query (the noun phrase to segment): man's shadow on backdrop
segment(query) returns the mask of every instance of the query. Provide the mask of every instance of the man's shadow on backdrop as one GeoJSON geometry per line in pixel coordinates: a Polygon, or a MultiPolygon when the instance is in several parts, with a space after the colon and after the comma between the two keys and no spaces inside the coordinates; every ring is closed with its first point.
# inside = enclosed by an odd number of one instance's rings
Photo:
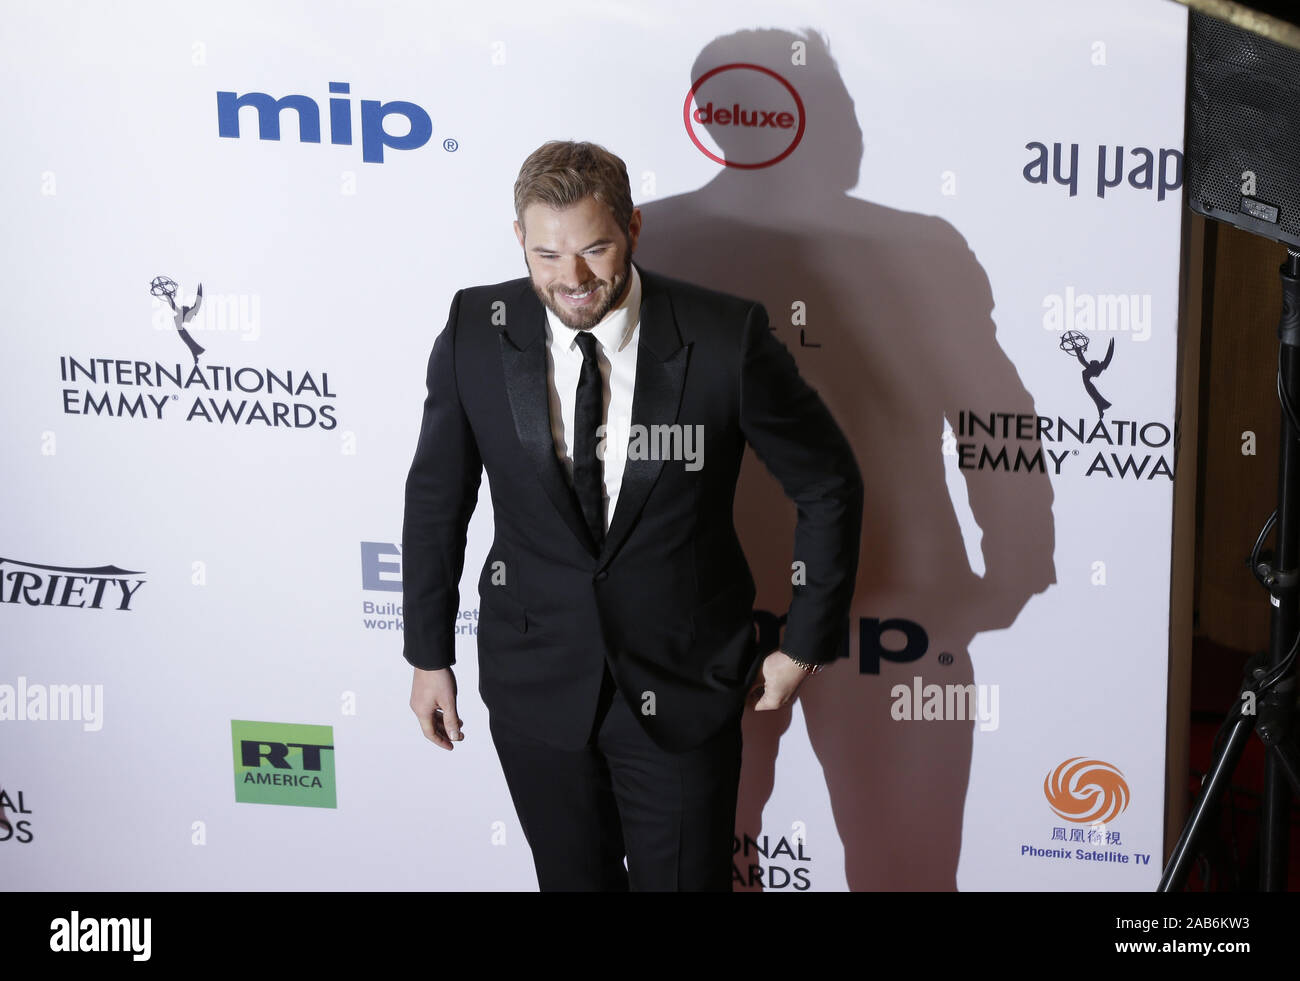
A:
{"type": "MultiPolygon", "coordinates": [[[[854,198],[864,147],[854,105],[823,38],[772,30],[738,32],[709,42],[692,66],[691,83],[716,67],[740,63],[761,65],[790,80],[804,102],[807,129],[794,153],[776,165],[752,170],[721,165],[715,178],[696,191],[643,205],[644,230],[635,256],[646,268],[764,302],[773,328],[848,435],[867,486],[861,554],[851,617],[850,656],[805,683],[798,693],[812,746],[823,768],[851,890],[954,890],[975,723],[968,721],[895,721],[890,714],[894,685],[973,683],[968,647],[977,633],[1009,627],[1031,597],[1055,582],[1053,494],[1048,475],[962,470],[970,508],[982,532],[983,577],[973,573],[945,477],[942,437],[945,417],[956,430],[959,411],[1034,413],[1033,400],[996,340],[990,282],[962,236],[941,218],[900,211],[854,198]],[[929,641],[927,654],[908,664],[882,659],[877,674],[860,670],[859,618],[904,618],[922,626],[929,641]],[[792,43],[806,43],[806,65],[791,67],[792,43]],[[806,304],[806,326],[790,325],[795,301],[806,304]]],[[[747,451],[737,494],[736,523],[758,587],[756,608],[784,615],[791,595],[794,507],[752,452],[747,451]]],[[[771,713],[745,712],[745,755],[735,834],[757,836],[773,785],[779,740],[792,719],[790,707],[771,713]]],[[[726,101],[755,106],[771,100],[771,81],[758,71],[732,71],[726,101]]],[[[728,160],[743,160],[740,130],[715,124],[706,128],[728,160]]],[[[807,852],[814,862],[827,830],[807,827],[807,852]]],[[[889,631],[884,646],[899,648],[902,637],[889,631]]],[[[749,860],[737,854],[736,866],[744,877],[749,860]]]]}

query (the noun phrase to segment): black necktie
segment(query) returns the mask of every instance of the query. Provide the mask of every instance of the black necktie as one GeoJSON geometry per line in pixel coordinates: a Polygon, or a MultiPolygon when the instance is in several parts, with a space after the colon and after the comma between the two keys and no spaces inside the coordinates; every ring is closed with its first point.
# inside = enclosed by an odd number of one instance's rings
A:
{"type": "Polygon", "coordinates": [[[597,427],[602,423],[603,391],[601,375],[597,359],[597,340],[587,331],[579,330],[576,339],[584,358],[576,393],[574,430],[573,483],[584,517],[598,548],[603,544],[604,536],[603,474],[601,462],[597,457],[597,427]]]}

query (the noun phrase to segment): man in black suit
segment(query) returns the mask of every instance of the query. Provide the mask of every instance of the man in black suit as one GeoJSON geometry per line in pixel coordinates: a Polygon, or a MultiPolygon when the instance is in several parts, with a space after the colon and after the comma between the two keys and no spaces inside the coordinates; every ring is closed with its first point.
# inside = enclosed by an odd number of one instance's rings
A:
{"type": "Polygon", "coordinates": [[[641,225],[622,160],[592,143],[550,142],[529,155],[515,184],[516,229],[530,277],[459,291],[429,360],[422,427],[406,486],[403,550],[405,657],[415,668],[410,704],[429,739],[449,750],[462,736],[452,664],[466,532],[484,469],[489,479],[496,533],[479,581],[479,685],[491,731],[543,890],[730,890],[732,838],[741,755],[740,719],[749,695],[761,711],[783,706],[807,676],[845,652],[862,517],[863,484],[850,447],[827,409],[771,331],[762,305],[652,273],[631,263],[641,225]],[[732,523],[733,498],[745,443],[749,443],[798,507],[791,604],[781,650],[760,656],[752,624],[753,580],[732,523]]]}

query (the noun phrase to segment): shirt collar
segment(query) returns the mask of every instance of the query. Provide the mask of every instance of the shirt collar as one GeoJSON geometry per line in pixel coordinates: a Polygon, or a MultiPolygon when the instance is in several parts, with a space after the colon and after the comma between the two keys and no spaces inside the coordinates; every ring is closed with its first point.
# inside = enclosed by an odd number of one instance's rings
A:
{"type": "MultiPolygon", "coordinates": [[[[620,303],[609,311],[599,324],[589,329],[606,352],[619,352],[628,342],[639,321],[642,289],[640,277],[636,265],[631,264],[631,282],[626,295],[620,303]]],[[[563,324],[548,306],[545,310],[552,336],[562,339],[569,338],[563,346],[569,350],[576,350],[576,339],[578,331],[563,324]]]]}

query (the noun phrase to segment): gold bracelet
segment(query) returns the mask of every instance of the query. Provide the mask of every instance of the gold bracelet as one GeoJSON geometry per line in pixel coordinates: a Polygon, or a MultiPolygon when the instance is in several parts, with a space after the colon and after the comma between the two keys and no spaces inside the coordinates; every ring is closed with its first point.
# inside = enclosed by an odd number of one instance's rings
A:
{"type": "Polygon", "coordinates": [[[787,654],[786,656],[796,665],[811,674],[815,674],[822,670],[825,665],[819,664],[811,664],[798,660],[787,654]]]}

